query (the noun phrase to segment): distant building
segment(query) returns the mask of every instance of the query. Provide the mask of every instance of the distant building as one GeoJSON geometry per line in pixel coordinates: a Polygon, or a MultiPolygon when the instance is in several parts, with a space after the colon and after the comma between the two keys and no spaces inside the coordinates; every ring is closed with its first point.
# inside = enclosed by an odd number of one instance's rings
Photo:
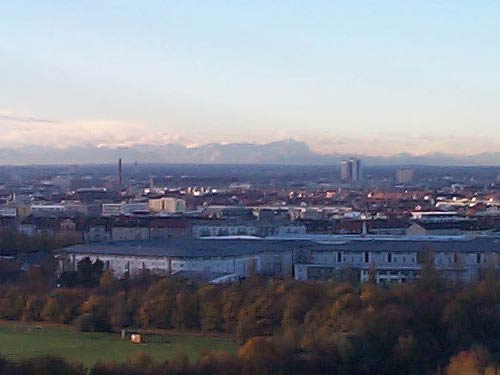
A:
{"type": "Polygon", "coordinates": [[[415,211],[411,213],[411,219],[415,221],[426,223],[447,223],[454,222],[471,221],[471,219],[463,216],[459,215],[459,213],[455,211],[415,211]]]}
{"type": "Polygon", "coordinates": [[[62,215],[66,213],[66,208],[64,205],[60,204],[34,204],[36,205],[31,205],[31,214],[34,216],[55,216],[62,215]]]}
{"type": "Polygon", "coordinates": [[[122,204],[122,212],[126,215],[145,214],[149,213],[149,206],[147,202],[129,202],[131,203],[126,203],[122,204]]]}
{"type": "Polygon", "coordinates": [[[352,172],[350,163],[347,160],[343,160],[341,163],[341,180],[345,182],[348,182],[352,180],[352,172]]]}
{"type": "Polygon", "coordinates": [[[475,220],[462,220],[464,221],[434,222],[416,222],[406,229],[406,234],[409,235],[472,235],[476,236],[481,235],[489,235],[493,233],[491,226],[486,223],[479,222],[475,220]]]}
{"type": "Polygon", "coordinates": [[[258,229],[256,226],[249,223],[234,224],[222,223],[212,223],[208,222],[206,223],[198,223],[193,225],[191,230],[194,237],[214,237],[225,236],[244,235],[248,235],[252,236],[257,235],[258,229]]]}
{"type": "MultiPolygon", "coordinates": [[[[161,275],[173,275],[189,271],[189,278],[208,273],[232,280],[258,273],[278,277],[294,276],[296,280],[307,280],[350,279],[365,282],[373,278],[378,283],[403,283],[419,277],[423,267],[430,264],[446,279],[467,282],[481,279],[488,271],[499,272],[500,249],[497,236],[404,236],[302,235],[294,237],[278,237],[263,239],[237,238],[227,239],[167,239],[143,241],[117,242],[71,246],[61,250],[58,256],[60,272],[76,269],[78,262],[87,257],[93,261],[100,259],[118,277],[128,274],[137,274],[146,269],[161,275]]],[[[207,281],[216,279],[209,277],[207,281]]]]}
{"type": "Polygon", "coordinates": [[[17,217],[17,209],[14,207],[7,207],[3,206],[5,207],[0,207],[0,217],[8,217],[13,218],[17,217]]]}
{"type": "Polygon", "coordinates": [[[190,226],[189,222],[186,218],[182,217],[162,217],[153,219],[150,223],[150,239],[161,239],[184,238],[188,237],[189,233],[190,226]]]}
{"type": "Polygon", "coordinates": [[[22,218],[28,217],[31,213],[31,205],[29,204],[24,204],[13,202],[8,202],[8,207],[14,208],[16,211],[16,216],[22,218]]]}
{"type": "Polygon", "coordinates": [[[341,237],[318,237],[322,242],[316,242],[316,248],[295,252],[295,266],[294,275],[296,280],[323,280],[354,277],[362,282],[367,282],[372,276],[377,283],[386,283],[390,282],[403,283],[417,278],[425,264],[431,263],[436,270],[445,278],[452,280],[468,282],[480,279],[489,270],[499,271],[498,262],[500,258],[498,242],[498,237],[446,236],[420,236],[393,236],[354,237],[345,238],[340,242],[341,237]]]}
{"type": "Polygon", "coordinates": [[[105,216],[109,217],[114,216],[129,215],[140,214],[149,214],[149,208],[148,203],[144,202],[133,202],[131,203],[104,203],[102,206],[102,216],[105,216]]]}
{"type": "Polygon", "coordinates": [[[349,161],[351,165],[352,175],[352,182],[359,182],[361,179],[361,161],[357,159],[353,159],[353,158],[349,160],[349,161]]]}
{"type": "Polygon", "coordinates": [[[86,215],[88,211],[86,205],[76,201],[72,202],[70,201],[66,202],[52,204],[31,204],[31,215],[39,217],[50,216],[56,217],[59,216],[79,214],[86,215]]]}
{"type": "Polygon", "coordinates": [[[71,246],[62,250],[58,256],[60,272],[75,270],[79,261],[87,257],[94,261],[99,259],[105,263],[105,269],[111,269],[118,278],[128,274],[137,274],[148,268],[154,274],[165,275],[181,275],[187,271],[191,273],[218,273],[217,278],[211,278],[210,282],[215,283],[230,281],[255,274],[262,274],[279,277],[291,277],[293,273],[293,250],[287,247],[280,241],[246,240],[154,240],[150,241],[134,241],[127,243],[109,243],[71,246]]]}
{"type": "Polygon", "coordinates": [[[395,179],[397,184],[408,184],[412,182],[413,182],[415,173],[413,169],[412,169],[407,168],[397,169],[395,179]]]}
{"type": "Polygon", "coordinates": [[[103,223],[99,224],[93,224],[88,226],[87,230],[84,234],[84,243],[100,242],[109,241],[111,240],[111,227],[103,223]]]}
{"type": "Polygon", "coordinates": [[[128,241],[149,240],[150,238],[150,231],[149,227],[133,226],[113,226],[111,234],[111,241],[128,241]]]}
{"type": "Polygon", "coordinates": [[[122,208],[122,204],[120,203],[106,203],[102,204],[102,210],[101,212],[102,216],[121,216],[123,213],[122,208]]]}
{"type": "Polygon", "coordinates": [[[362,179],[361,172],[361,161],[358,159],[352,158],[348,160],[343,160],[341,163],[341,180],[344,182],[358,182],[362,179]]]}
{"type": "Polygon", "coordinates": [[[170,197],[163,197],[156,199],[150,199],[148,204],[151,212],[156,213],[186,213],[186,200],[170,197]]]}

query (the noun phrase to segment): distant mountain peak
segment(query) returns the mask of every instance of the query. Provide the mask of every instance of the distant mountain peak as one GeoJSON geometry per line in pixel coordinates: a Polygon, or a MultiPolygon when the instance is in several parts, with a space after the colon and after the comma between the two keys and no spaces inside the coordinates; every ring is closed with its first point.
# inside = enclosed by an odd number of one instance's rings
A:
{"type": "Polygon", "coordinates": [[[121,146],[87,145],[62,149],[44,146],[33,146],[15,149],[0,149],[0,159],[3,164],[62,164],[109,163],[121,158],[141,162],[163,163],[210,164],[249,164],[336,165],[343,159],[354,156],[362,160],[364,165],[499,165],[500,153],[489,153],[467,156],[457,156],[442,154],[414,155],[403,153],[387,157],[380,157],[357,155],[347,155],[339,154],[323,155],[313,152],[305,142],[291,138],[263,144],[251,143],[214,143],[198,146],[183,146],[178,144],[121,146]]]}

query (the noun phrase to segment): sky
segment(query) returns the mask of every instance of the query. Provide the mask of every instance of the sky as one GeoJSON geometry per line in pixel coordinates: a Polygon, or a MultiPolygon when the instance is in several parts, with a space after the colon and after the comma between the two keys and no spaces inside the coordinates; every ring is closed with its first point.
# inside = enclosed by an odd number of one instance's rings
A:
{"type": "Polygon", "coordinates": [[[388,155],[404,152],[422,154],[438,152],[464,154],[500,151],[500,0],[298,1],[188,1],[101,1],[18,1],[0,1],[0,148],[21,148],[36,145],[63,148],[78,145],[120,146],[173,143],[192,146],[215,142],[249,142],[262,143],[288,138],[304,141],[316,152],[388,155]]]}

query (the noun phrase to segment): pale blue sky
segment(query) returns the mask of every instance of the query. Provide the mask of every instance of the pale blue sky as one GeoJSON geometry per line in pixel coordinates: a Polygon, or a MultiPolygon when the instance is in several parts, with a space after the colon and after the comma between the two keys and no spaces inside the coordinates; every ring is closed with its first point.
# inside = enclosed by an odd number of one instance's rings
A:
{"type": "Polygon", "coordinates": [[[4,130],[0,138],[0,145],[47,144],[69,145],[78,143],[119,144],[177,142],[188,144],[241,141],[262,142],[291,137],[307,141],[313,149],[327,153],[350,151],[369,154],[444,152],[465,153],[500,150],[500,0],[432,1],[185,1],[37,1],[0,1],[0,124],[4,130]]]}

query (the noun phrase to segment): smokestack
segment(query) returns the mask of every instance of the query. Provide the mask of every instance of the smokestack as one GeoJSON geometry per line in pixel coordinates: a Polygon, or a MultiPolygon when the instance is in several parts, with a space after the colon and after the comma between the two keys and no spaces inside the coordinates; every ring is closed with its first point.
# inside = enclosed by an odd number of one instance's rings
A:
{"type": "Polygon", "coordinates": [[[122,160],[123,159],[119,158],[118,163],[118,179],[120,190],[122,186],[122,160]]]}

